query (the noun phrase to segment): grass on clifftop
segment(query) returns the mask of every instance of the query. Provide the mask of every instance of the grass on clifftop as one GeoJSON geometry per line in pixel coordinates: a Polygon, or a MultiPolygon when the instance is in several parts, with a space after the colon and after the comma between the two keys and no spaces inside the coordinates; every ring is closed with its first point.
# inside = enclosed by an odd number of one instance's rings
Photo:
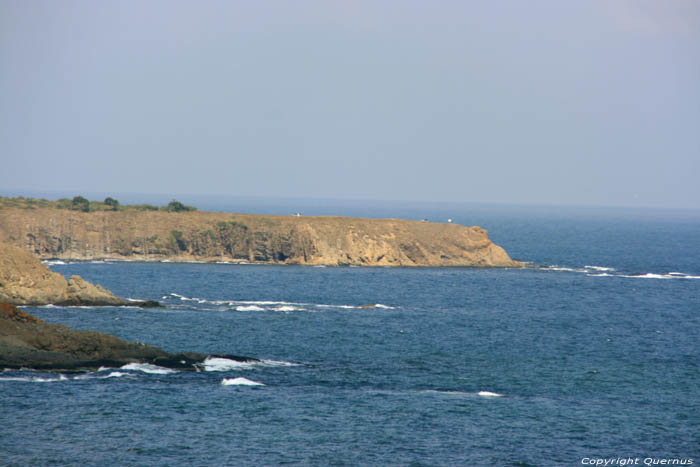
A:
{"type": "Polygon", "coordinates": [[[116,199],[109,197],[102,201],[90,201],[81,196],[77,196],[72,199],[64,198],[53,201],[42,199],[19,197],[0,197],[0,209],[13,207],[30,210],[41,208],[65,209],[86,212],[109,211],[153,211],[176,212],[183,212],[196,211],[197,207],[187,206],[176,200],[172,200],[167,206],[158,206],[147,204],[121,205],[116,199]]]}

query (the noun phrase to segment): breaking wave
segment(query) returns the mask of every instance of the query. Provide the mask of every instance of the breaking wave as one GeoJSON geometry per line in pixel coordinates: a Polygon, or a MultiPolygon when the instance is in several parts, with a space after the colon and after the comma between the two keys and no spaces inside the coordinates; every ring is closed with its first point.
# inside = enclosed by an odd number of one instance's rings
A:
{"type": "Polygon", "coordinates": [[[688,274],[680,272],[656,273],[649,272],[636,274],[624,273],[619,271],[612,267],[596,266],[591,266],[587,265],[582,268],[560,266],[558,265],[544,266],[537,269],[547,271],[569,272],[585,274],[590,277],[616,277],[623,278],[646,279],[700,279],[700,276],[688,274]]]}
{"type": "Polygon", "coordinates": [[[274,367],[297,366],[300,364],[295,363],[271,360],[249,361],[240,361],[219,357],[208,357],[202,364],[205,371],[221,371],[242,370],[253,369],[257,367],[274,367]]]}
{"type": "Polygon", "coordinates": [[[156,365],[144,363],[131,363],[121,367],[121,369],[126,370],[140,371],[145,373],[152,374],[169,374],[176,373],[176,370],[174,370],[156,365]]]}
{"type": "Polygon", "coordinates": [[[241,377],[236,378],[226,378],[222,379],[221,385],[226,385],[224,386],[232,385],[255,386],[265,386],[265,384],[251,380],[241,377]]]}
{"type": "Polygon", "coordinates": [[[194,303],[201,305],[212,307],[218,310],[244,311],[242,312],[255,311],[300,312],[301,311],[312,312],[335,310],[363,310],[374,309],[391,310],[396,308],[382,303],[355,305],[333,304],[321,304],[266,300],[209,300],[201,298],[189,297],[173,292],[168,295],[162,296],[162,300],[175,302],[170,304],[187,303],[189,304],[194,303]]]}

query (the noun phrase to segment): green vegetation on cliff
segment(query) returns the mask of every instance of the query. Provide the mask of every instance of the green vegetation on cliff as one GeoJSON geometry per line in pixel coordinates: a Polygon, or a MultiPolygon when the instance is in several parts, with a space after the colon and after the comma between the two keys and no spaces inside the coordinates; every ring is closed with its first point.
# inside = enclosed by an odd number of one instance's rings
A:
{"type": "Polygon", "coordinates": [[[188,212],[197,211],[196,207],[186,205],[176,200],[172,200],[168,205],[160,207],[148,204],[121,205],[117,199],[108,196],[104,201],[91,201],[82,196],[78,195],[71,199],[67,198],[63,198],[53,201],[42,199],[19,197],[0,197],[0,209],[5,208],[15,208],[28,209],[49,208],[64,209],[85,212],[116,211],[152,211],[175,212],[188,212]]]}

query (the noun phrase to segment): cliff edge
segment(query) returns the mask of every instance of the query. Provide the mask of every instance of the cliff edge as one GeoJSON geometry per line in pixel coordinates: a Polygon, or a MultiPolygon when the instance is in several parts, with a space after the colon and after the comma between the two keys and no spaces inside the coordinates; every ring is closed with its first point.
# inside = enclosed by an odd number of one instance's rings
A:
{"type": "Polygon", "coordinates": [[[12,244],[43,258],[71,260],[108,259],[241,262],[338,266],[347,265],[370,266],[459,266],[482,267],[522,267],[523,263],[511,259],[503,249],[489,240],[487,232],[479,227],[467,227],[456,224],[423,222],[394,219],[373,219],[321,216],[316,217],[231,214],[197,211],[191,212],[115,211],[82,212],[51,208],[25,209],[5,206],[0,211],[0,241],[12,244]]]}

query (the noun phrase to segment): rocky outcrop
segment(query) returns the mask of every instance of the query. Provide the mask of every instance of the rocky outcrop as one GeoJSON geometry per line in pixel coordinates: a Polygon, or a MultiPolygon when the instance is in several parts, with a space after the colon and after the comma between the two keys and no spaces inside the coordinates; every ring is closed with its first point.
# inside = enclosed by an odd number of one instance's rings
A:
{"type": "Polygon", "coordinates": [[[113,295],[112,293],[98,285],[96,286],[84,280],[79,276],[73,276],[67,281],[63,275],[52,271],[37,258],[27,251],[15,246],[0,243],[0,300],[13,304],[26,305],[44,305],[48,304],[65,305],[126,305],[126,301],[113,295]]]}
{"type": "Polygon", "coordinates": [[[201,212],[104,211],[88,213],[50,208],[28,209],[5,207],[0,210],[0,240],[20,247],[42,258],[55,258],[68,260],[113,259],[189,261],[212,261],[318,265],[409,266],[522,267],[522,262],[512,260],[502,248],[492,243],[484,229],[448,223],[421,222],[393,219],[368,219],[339,217],[267,216],[201,212]]]}
{"type": "MultiPolygon", "coordinates": [[[[65,326],[47,323],[17,308],[11,304],[0,302],[0,368],[76,371],[95,370],[101,367],[118,367],[131,363],[148,363],[170,368],[189,370],[198,370],[209,356],[191,352],[172,354],[158,348],[139,343],[128,342],[113,336],[93,331],[80,331],[72,330],[65,326]]],[[[251,358],[226,355],[220,357],[240,361],[259,361],[251,358]]]]}

